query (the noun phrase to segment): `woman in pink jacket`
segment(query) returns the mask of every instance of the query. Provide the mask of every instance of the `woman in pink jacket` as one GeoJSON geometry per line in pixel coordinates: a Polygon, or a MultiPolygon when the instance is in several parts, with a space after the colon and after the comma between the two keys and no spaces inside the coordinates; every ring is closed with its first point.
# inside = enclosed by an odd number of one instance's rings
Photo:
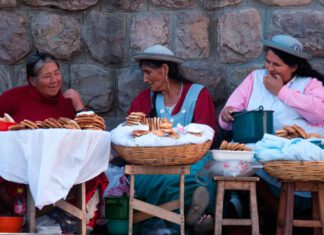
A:
{"type": "MultiPolygon", "coordinates": [[[[234,91],[229,98],[222,111],[219,117],[219,123],[220,127],[226,130],[232,130],[232,123],[234,119],[232,115],[233,112],[256,109],[262,105],[265,110],[273,110],[273,124],[275,130],[283,129],[283,126],[288,125],[296,124],[304,128],[306,132],[324,134],[324,89],[323,84],[324,80],[324,76],[312,68],[307,60],[311,57],[303,51],[303,45],[299,40],[287,35],[276,35],[270,40],[263,40],[266,54],[265,69],[253,71],[245,79],[234,91]]],[[[266,203],[267,207],[275,216],[277,212],[278,204],[278,198],[272,194],[279,195],[279,182],[275,179],[263,172],[257,174],[265,181],[258,185],[259,188],[258,193],[262,200],[266,203]]],[[[301,192],[298,196],[295,201],[300,211],[308,208],[306,207],[311,204],[309,192],[301,192]]]]}
{"type": "Polygon", "coordinates": [[[263,43],[266,47],[266,52],[265,69],[253,71],[247,77],[235,90],[229,98],[219,117],[219,123],[222,128],[226,130],[231,130],[233,119],[232,113],[238,111],[257,109],[261,104],[266,110],[274,110],[274,130],[282,129],[284,125],[289,125],[296,124],[304,128],[307,132],[318,133],[324,135],[324,89],[323,84],[324,80],[324,76],[313,69],[307,60],[311,57],[303,51],[303,46],[299,40],[287,35],[276,35],[270,40],[263,40],[263,43]]]}

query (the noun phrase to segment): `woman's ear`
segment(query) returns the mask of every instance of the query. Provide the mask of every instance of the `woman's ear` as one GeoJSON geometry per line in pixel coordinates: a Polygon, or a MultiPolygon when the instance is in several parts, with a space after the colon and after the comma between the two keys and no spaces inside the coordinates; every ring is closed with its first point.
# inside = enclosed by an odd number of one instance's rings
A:
{"type": "Polygon", "coordinates": [[[169,69],[169,66],[166,64],[162,64],[162,68],[161,66],[163,72],[165,75],[167,77],[169,69]]]}
{"type": "Polygon", "coordinates": [[[35,79],[37,78],[30,76],[28,78],[29,83],[33,86],[36,86],[36,80],[35,79]]]}

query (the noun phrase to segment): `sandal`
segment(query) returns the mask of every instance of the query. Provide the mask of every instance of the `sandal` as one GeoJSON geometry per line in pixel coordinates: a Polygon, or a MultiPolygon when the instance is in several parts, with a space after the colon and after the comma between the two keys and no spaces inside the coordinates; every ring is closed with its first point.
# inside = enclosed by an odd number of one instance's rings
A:
{"type": "Polygon", "coordinates": [[[214,221],[212,216],[210,215],[204,215],[199,219],[200,220],[196,222],[194,226],[194,231],[197,232],[207,232],[213,230],[214,226],[214,221]]]}
{"type": "Polygon", "coordinates": [[[186,217],[186,223],[191,226],[195,225],[195,224],[198,220],[203,214],[209,203],[210,199],[209,193],[207,189],[205,187],[199,186],[194,192],[192,202],[188,213],[186,217]]]}

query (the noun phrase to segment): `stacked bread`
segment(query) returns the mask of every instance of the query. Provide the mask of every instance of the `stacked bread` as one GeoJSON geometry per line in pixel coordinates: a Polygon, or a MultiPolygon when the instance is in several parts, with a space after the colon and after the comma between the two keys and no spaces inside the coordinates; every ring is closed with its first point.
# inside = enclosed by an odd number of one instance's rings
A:
{"type": "Polygon", "coordinates": [[[15,125],[9,127],[9,130],[15,130],[34,129],[42,129],[57,128],[76,129],[81,129],[77,123],[73,120],[68,118],[61,117],[58,119],[50,118],[46,119],[43,121],[36,121],[34,122],[26,119],[15,125]]]}
{"type": "Polygon", "coordinates": [[[96,114],[79,114],[81,115],[77,115],[74,120],[80,127],[82,129],[101,130],[105,130],[106,128],[105,122],[104,119],[96,114]]]}
{"type": "Polygon", "coordinates": [[[178,133],[174,131],[172,127],[173,123],[169,122],[167,118],[163,118],[159,120],[159,124],[158,129],[152,130],[153,134],[154,134],[161,137],[169,137],[175,139],[179,139],[180,137],[178,133]]]}
{"type": "Polygon", "coordinates": [[[222,150],[240,151],[251,151],[253,150],[245,145],[246,144],[240,143],[232,143],[225,140],[221,142],[221,144],[219,149],[222,150]]]}
{"type": "Polygon", "coordinates": [[[149,130],[134,130],[131,135],[134,137],[139,137],[147,134],[152,133],[155,135],[162,137],[168,137],[176,139],[180,138],[179,134],[175,131],[174,131],[172,127],[173,123],[169,122],[167,118],[161,118],[157,117],[149,118],[144,117],[141,122],[141,124],[146,125],[147,125],[149,130]]]}
{"type": "Polygon", "coordinates": [[[290,139],[295,138],[305,138],[303,139],[310,138],[323,138],[320,134],[314,133],[306,133],[304,129],[301,127],[297,125],[291,125],[293,126],[285,125],[282,130],[278,130],[274,133],[278,136],[290,139]]]}
{"type": "Polygon", "coordinates": [[[52,118],[48,118],[43,121],[36,121],[34,122],[26,119],[15,125],[9,127],[9,130],[13,131],[13,130],[36,129],[60,128],[71,129],[82,129],[101,130],[105,130],[106,128],[105,122],[104,119],[96,114],[82,114],[77,116],[74,120],[69,118],[63,117],[61,117],[57,119],[52,118]]]}
{"type": "Polygon", "coordinates": [[[137,125],[141,124],[143,120],[146,116],[144,113],[140,112],[131,112],[126,118],[126,125],[132,126],[133,125],[137,125]]]}

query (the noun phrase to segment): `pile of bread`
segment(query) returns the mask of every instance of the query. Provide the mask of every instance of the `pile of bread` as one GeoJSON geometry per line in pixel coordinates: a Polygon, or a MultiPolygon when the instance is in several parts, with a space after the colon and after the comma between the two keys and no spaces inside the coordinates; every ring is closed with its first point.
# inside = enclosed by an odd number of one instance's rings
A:
{"type": "MultiPolygon", "coordinates": [[[[104,119],[96,114],[82,114],[80,115],[79,115],[73,119],[68,118],[64,117],[61,117],[57,119],[52,118],[48,118],[43,121],[36,121],[34,122],[26,119],[15,125],[9,127],[9,130],[13,131],[17,130],[34,129],[60,128],[70,129],[97,130],[105,130],[106,128],[105,122],[104,119]]],[[[15,121],[12,118],[13,122],[15,121]]]]}
{"type": "Polygon", "coordinates": [[[315,133],[308,133],[301,127],[297,125],[293,125],[291,126],[287,125],[282,128],[284,129],[278,130],[274,133],[278,136],[290,139],[295,138],[305,138],[303,139],[312,138],[322,138],[324,137],[319,134],[315,133]]]}
{"type": "Polygon", "coordinates": [[[246,144],[240,143],[229,142],[225,140],[223,140],[219,148],[220,150],[224,150],[239,151],[251,151],[253,150],[245,145],[246,144]]]}
{"type": "Polygon", "coordinates": [[[180,138],[179,134],[172,128],[173,123],[171,122],[166,118],[152,117],[154,118],[147,118],[145,114],[141,112],[132,112],[126,117],[126,121],[125,124],[128,125],[136,125],[140,124],[148,126],[148,130],[135,130],[130,134],[134,137],[139,137],[147,134],[152,133],[155,135],[162,137],[169,137],[175,139],[176,139],[180,138]]]}

